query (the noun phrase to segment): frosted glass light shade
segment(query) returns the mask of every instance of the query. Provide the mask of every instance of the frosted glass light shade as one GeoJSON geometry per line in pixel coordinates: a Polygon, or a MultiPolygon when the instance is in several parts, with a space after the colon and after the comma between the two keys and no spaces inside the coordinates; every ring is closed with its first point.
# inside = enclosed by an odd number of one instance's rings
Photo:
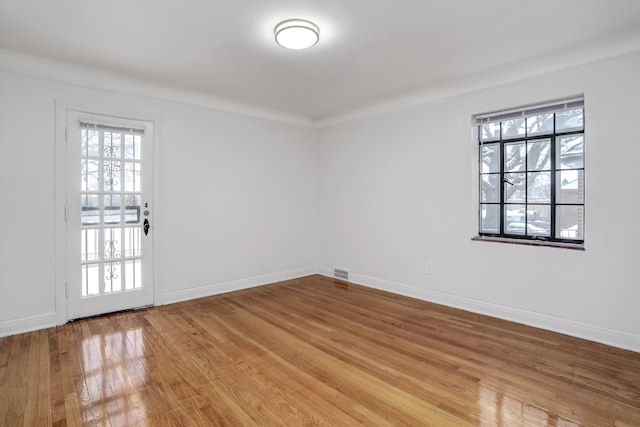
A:
{"type": "Polygon", "coordinates": [[[314,46],[319,40],[319,27],[310,21],[299,19],[291,19],[280,22],[274,29],[275,39],[280,46],[290,49],[305,49],[314,46]]]}

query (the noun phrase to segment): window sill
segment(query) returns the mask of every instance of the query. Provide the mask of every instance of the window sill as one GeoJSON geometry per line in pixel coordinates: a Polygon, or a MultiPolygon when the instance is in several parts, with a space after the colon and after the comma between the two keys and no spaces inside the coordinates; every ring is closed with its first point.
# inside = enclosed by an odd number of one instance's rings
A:
{"type": "Polygon", "coordinates": [[[542,246],[584,251],[585,249],[584,244],[578,244],[558,242],[553,242],[538,240],[531,240],[513,239],[502,237],[476,236],[470,239],[474,241],[479,241],[501,243],[521,245],[532,246],[542,246]]]}

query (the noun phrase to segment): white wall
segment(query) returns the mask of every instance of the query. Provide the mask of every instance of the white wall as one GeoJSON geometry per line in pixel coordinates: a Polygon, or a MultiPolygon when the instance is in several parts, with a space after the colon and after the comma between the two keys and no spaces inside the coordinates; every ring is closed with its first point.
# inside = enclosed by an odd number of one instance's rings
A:
{"type": "MultiPolygon", "coordinates": [[[[160,259],[167,263],[162,279],[163,288],[168,295],[164,302],[188,298],[194,295],[180,291],[196,287],[303,269],[307,275],[315,272],[316,262],[318,175],[316,134],[312,129],[231,115],[219,114],[197,107],[172,106],[165,112],[163,137],[161,191],[163,209],[161,242],[157,244],[160,259]]],[[[277,281],[279,277],[273,276],[269,281],[277,281]]]]}
{"type": "Polygon", "coordinates": [[[330,275],[334,266],[348,268],[354,282],[560,331],[640,351],[640,281],[637,268],[640,261],[640,229],[637,218],[640,212],[640,167],[640,141],[638,127],[640,88],[640,54],[635,54],[455,97],[385,115],[322,129],[320,149],[321,212],[320,245],[320,272],[330,275]],[[471,115],[584,93],[585,99],[586,141],[586,251],[471,241],[476,231],[477,194],[477,155],[471,127],[471,115]],[[433,275],[427,275],[427,263],[433,263],[433,275]]]}
{"type": "Polygon", "coordinates": [[[160,302],[168,303],[321,271],[330,276],[333,265],[350,269],[352,280],[358,283],[563,332],[640,351],[640,290],[638,272],[640,230],[635,221],[639,211],[640,143],[635,125],[638,117],[640,53],[613,59],[345,124],[318,129],[241,116],[202,107],[74,85],[2,70],[0,81],[0,336],[55,324],[57,310],[54,205],[56,99],[110,109],[133,110],[160,118],[159,168],[154,197],[155,272],[160,302]],[[472,138],[471,115],[582,93],[586,96],[586,251],[470,241],[476,230],[476,145],[472,138]],[[426,263],[433,263],[433,275],[426,275],[426,263]]]}
{"type": "Polygon", "coordinates": [[[154,190],[155,275],[157,290],[156,300],[167,303],[313,273],[317,262],[317,136],[312,128],[247,117],[179,103],[91,89],[3,71],[0,81],[0,336],[48,326],[56,323],[56,270],[54,206],[56,100],[124,112],[134,111],[160,118],[159,167],[154,190]]]}

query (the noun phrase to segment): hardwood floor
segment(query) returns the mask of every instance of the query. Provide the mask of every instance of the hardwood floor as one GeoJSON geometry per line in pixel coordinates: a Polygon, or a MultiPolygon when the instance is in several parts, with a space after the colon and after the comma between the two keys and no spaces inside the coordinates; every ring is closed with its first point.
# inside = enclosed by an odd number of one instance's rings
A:
{"type": "Polygon", "coordinates": [[[309,277],[167,306],[82,320],[59,327],[0,339],[0,426],[96,425],[115,426],[201,426],[216,425],[447,426],[451,425],[514,426],[640,426],[640,354],[354,285],[346,285],[321,276],[309,277]]]}

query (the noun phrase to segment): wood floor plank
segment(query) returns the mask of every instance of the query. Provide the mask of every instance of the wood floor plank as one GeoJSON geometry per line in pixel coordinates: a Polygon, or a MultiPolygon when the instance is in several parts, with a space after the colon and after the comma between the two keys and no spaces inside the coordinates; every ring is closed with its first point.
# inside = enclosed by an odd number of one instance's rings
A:
{"type": "Polygon", "coordinates": [[[53,329],[0,338],[0,426],[69,426],[92,425],[115,426],[296,426],[301,425],[328,426],[640,426],[640,354],[488,317],[313,275],[299,279],[166,306],[81,320],[53,329]]]}

